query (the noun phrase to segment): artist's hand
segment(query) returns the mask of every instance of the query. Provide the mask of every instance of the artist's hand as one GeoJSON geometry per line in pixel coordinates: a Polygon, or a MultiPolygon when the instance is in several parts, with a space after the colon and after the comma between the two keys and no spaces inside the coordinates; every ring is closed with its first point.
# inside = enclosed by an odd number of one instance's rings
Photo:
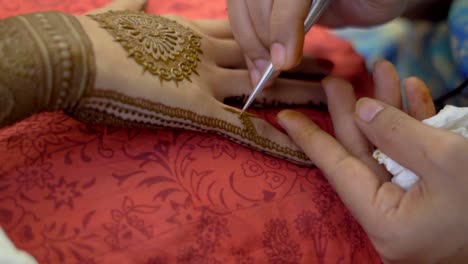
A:
{"type": "MultiPolygon", "coordinates": [[[[261,118],[247,114],[241,117],[238,109],[223,103],[226,98],[241,98],[250,94],[250,82],[240,48],[233,38],[228,21],[190,20],[174,16],[162,16],[172,22],[161,20],[155,16],[141,13],[109,12],[107,11],[139,10],[145,1],[117,0],[105,8],[93,11],[90,16],[80,16],[79,20],[93,43],[96,63],[96,78],[94,88],[81,99],[73,115],[83,121],[104,124],[140,127],[151,127],[162,126],[214,132],[256,149],[303,164],[311,163],[302,151],[285,135],[261,118]],[[168,57],[164,60],[153,60],[168,57]]],[[[257,103],[266,104],[283,103],[290,104],[325,103],[325,96],[320,81],[306,81],[280,78],[273,88],[259,96],[257,103]]],[[[314,73],[311,66],[307,72],[314,73]]]]}
{"type": "Polygon", "coordinates": [[[419,79],[411,78],[404,81],[409,106],[408,115],[398,109],[401,105],[398,76],[396,72],[388,62],[380,62],[375,69],[376,96],[378,100],[366,98],[356,102],[352,87],[346,82],[331,78],[324,84],[337,137],[341,144],[328,134],[322,131],[312,122],[301,114],[288,110],[281,112],[278,116],[279,121],[292,138],[323,171],[325,176],[361,225],[386,263],[435,263],[454,255],[467,253],[468,243],[468,140],[457,134],[430,127],[418,121],[434,114],[434,109],[427,87],[419,79]],[[419,182],[406,192],[398,186],[389,181],[389,174],[372,159],[373,144],[399,163],[415,172],[420,178],[419,182]]]}
{"type": "MultiPolygon", "coordinates": [[[[301,58],[304,40],[304,21],[313,0],[227,0],[228,12],[234,35],[241,47],[251,73],[252,82],[256,83],[260,74],[264,71],[271,54],[271,59],[276,68],[286,70],[298,64],[301,58]]],[[[361,26],[379,24],[390,20],[401,14],[404,10],[408,1],[396,0],[334,0],[318,23],[327,26],[347,26],[356,25],[361,26]]]]}

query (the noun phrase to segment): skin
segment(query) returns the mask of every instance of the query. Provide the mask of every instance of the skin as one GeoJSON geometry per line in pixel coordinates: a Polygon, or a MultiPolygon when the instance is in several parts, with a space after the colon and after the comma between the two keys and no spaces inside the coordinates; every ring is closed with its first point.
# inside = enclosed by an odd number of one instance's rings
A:
{"type": "Polygon", "coordinates": [[[407,113],[400,110],[401,106],[397,73],[389,62],[379,62],[375,67],[376,99],[363,98],[356,102],[352,86],[343,80],[331,78],[323,81],[336,134],[336,139],[326,133],[302,114],[288,109],[278,114],[279,122],[291,137],[323,171],[325,176],[344,202],[365,230],[385,263],[465,263],[468,258],[468,178],[468,140],[457,134],[427,126],[418,121],[434,115],[435,111],[426,85],[417,78],[404,79],[404,89],[409,102],[407,113]],[[413,171],[420,177],[420,181],[406,192],[398,186],[390,182],[390,176],[371,156],[374,145],[399,163],[413,171]]]}
{"type": "MultiPolygon", "coordinates": [[[[398,77],[394,68],[388,62],[381,62],[375,67],[376,100],[365,98],[357,102],[350,84],[338,79],[326,79],[323,83],[338,141],[319,129],[314,123],[299,113],[287,110],[279,113],[278,120],[292,138],[285,141],[298,145],[323,172],[327,178],[367,233],[386,263],[433,263],[439,260],[449,263],[455,263],[459,260],[467,259],[468,231],[468,212],[466,202],[468,198],[468,178],[465,173],[468,169],[468,141],[460,136],[426,126],[418,121],[433,116],[435,111],[426,85],[416,78],[405,79],[405,91],[409,102],[408,113],[398,110],[401,106],[398,77]],[[377,146],[401,164],[417,173],[422,178],[408,193],[389,182],[389,174],[371,157],[373,146],[377,146]]],[[[173,95],[173,91],[184,89],[184,93],[203,93],[215,107],[224,96],[243,94],[247,92],[248,75],[241,60],[242,54],[232,38],[228,25],[220,26],[204,21],[189,21],[174,17],[178,21],[190,26],[206,39],[205,45],[212,47],[204,56],[201,68],[211,73],[210,78],[194,77],[193,85],[177,87],[172,86],[156,89],[154,84],[160,81],[153,76],[142,75],[139,67],[127,57],[125,53],[104,30],[88,18],[80,15],[79,20],[95,45],[97,70],[96,89],[105,88],[128,95],[157,101],[161,98],[172,98],[176,104],[190,105],[173,95]],[[113,65],[124,65],[122,74],[116,75],[113,65]],[[229,87],[228,83],[237,83],[236,87],[229,87]],[[158,93],[165,96],[154,96],[158,93]]],[[[98,13],[110,10],[140,10],[146,1],[119,0],[102,9],[93,12],[98,13]]],[[[290,83],[285,81],[277,87],[302,87],[292,103],[304,97],[310,84],[290,83]]],[[[281,94],[271,90],[271,98],[282,98],[281,94]]],[[[274,131],[271,126],[262,131],[274,131]]]]}
{"type": "MultiPolygon", "coordinates": [[[[305,35],[303,25],[312,1],[306,0],[226,0],[227,4],[229,17],[235,38],[240,45],[250,71],[252,82],[256,83],[267,65],[270,58],[276,69],[287,70],[300,63],[305,35]]],[[[403,13],[407,7],[410,7],[424,1],[418,0],[334,0],[318,22],[321,25],[330,27],[351,26],[367,26],[379,24],[389,21],[403,13]]]]}
{"type": "MultiPolygon", "coordinates": [[[[336,139],[321,130],[311,121],[299,113],[287,110],[279,114],[278,119],[292,139],[323,172],[342,199],[366,231],[385,263],[434,263],[440,261],[447,263],[464,263],[468,256],[468,213],[466,202],[468,198],[468,162],[468,140],[455,134],[426,126],[418,121],[436,114],[427,86],[417,78],[404,79],[405,92],[409,102],[407,113],[398,110],[402,107],[398,73],[389,62],[379,62],[374,69],[375,95],[377,100],[366,98],[356,101],[352,85],[342,80],[329,78],[324,81],[325,93],[336,132],[336,139]],[[407,193],[389,181],[390,175],[370,156],[375,145],[399,163],[415,172],[422,179],[407,193]]],[[[242,51],[235,43],[228,24],[221,26],[205,21],[191,22],[175,17],[181,23],[188,23],[207,41],[204,45],[210,46],[203,58],[200,71],[207,68],[215,78],[194,77],[194,87],[186,86],[186,93],[206,88],[207,95],[221,100],[229,90],[242,94],[249,90],[238,90],[249,85],[248,74],[242,62],[242,51]],[[228,87],[226,83],[241,83],[235,87],[228,87]]],[[[95,40],[97,52],[97,87],[112,87],[123,93],[130,91],[139,92],[138,96],[150,99],[151,95],[146,93],[145,86],[154,91],[155,78],[147,75],[142,76],[139,68],[135,66],[124,67],[127,71],[133,67],[138,78],[132,81],[140,84],[139,91],[120,84],[125,82],[115,81],[115,74],[109,74],[107,65],[112,65],[129,63],[120,47],[101,29],[94,24],[83,21],[84,26],[95,40]],[[121,51],[122,56],[111,56],[106,51],[114,55],[121,51]],[[107,61],[113,58],[123,61],[107,61]]],[[[111,9],[140,9],[130,0],[119,0],[111,9]]],[[[281,98],[281,94],[275,94],[283,87],[297,87],[297,83],[285,82],[275,84],[278,89],[270,89],[272,97],[281,98]]],[[[167,87],[160,92],[176,91],[175,87],[167,87]]],[[[308,84],[304,84],[304,91],[298,93],[302,98],[308,84]]]]}
{"type": "MultiPolygon", "coordinates": [[[[468,169],[468,141],[458,135],[426,126],[418,121],[436,114],[427,86],[419,79],[411,78],[404,80],[405,92],[409,102],[407,114],[398,109],[402,107],[398,75],[392,65],[387,62],[379,62],[375,68],[374,75],[376,100],[365,98],[357,102],[351,85],[343,80],[328,78],[323,83],[336,134],[336,139],[321,130],[311,121],[299,113],[287,110],[280,113],[277,118],[295,143],[323,170],[324,174],[365,230],[386,263],[434,263],[440,260],[449,263],[458,263],[456,257],[464,259],[468,242],[468,212],[466,204],[468,197],[468,178],[465,173],[468,169]],[[422,179],[407,193],[389,181],[390,176],[371,156],[374,145],[404,166],[414,171],[422,179]]],[[[239,75],[238,83],[247,83],[248,76],[239,58],[243,54],[235,44],[228,25],[217,27],[205,20],[190,24],[210,42],[205,43],[222,51],[218,56],[215,48],[208,50],[205,67],[223,74],[213,74],[209,76],[225,76],[230,80],[239,75]],[[233,52],[224,52],[230,46],[233,52]],[[236,54],[231,57],[225,54],[236,54]]],[[[109,37],[108,42],[100,40],[106,48],[97,54],[98,70],[97,87],[116,87],[125,93],[126,87],[109,85],[112,78],[107,74],[106,59],[113,56],[105,55],[112,41],[109,37]]],[[[220,77],[207,84],[203,78],[193,80],[199,87],[224,87],[226,80],[220,77]]],[[[112,9],[131,9],[139,6],[128,7],[134,1],[116,1],[112,9]]],[[[106,38],[104,32],[91,24],[88,30],[95,31],[91,36],[106,38]]],[[[225,87],[218,95],[235,88],[225,87]]],[[[143,77],[154,83],[152,77],[143,77]]]]}
{"type": "MultiPolygon", "coordinates": [[[[146,99],[159,101],[162,97],[154,97],[155,86],[163,92],[179,91],[185,89],[184,93],[202,93],[217,103],[228,97],[246,95],[250,94],[249,81],[249,75],[245,63],[242,58],[242,51],[234,39],[230,25],[227,20],[190,20],[172,15],[162,15],[190,28],[202,38],[202,48],[203,52],[200,56],[200,62],[197,69],[199,75],[192,74],[191,78],[192,82],[185,81],[178,84],[171,82],[161,83],[157,77],[147,73],[142,74],[142,68],[132,60],[119,44],[115,43],[113,38],[93,20],[85,16],[77,16],[85,31],[91,39],[95,52],[97,70],[95,85],[97,89],[103,88],[125,93],[132,92],[146,99]],[[115,75],[115,65],[122,65],[121,73],[115,75]]],[[[284,103],[301,104],[311,101],[323,104],[325,97],[320,82],[315,80],[309,81],[294,79],[280,78],[271,91],[263,95],[259,100],[276,100],[284,103]],[[294,93],[286,99],[284,95],[292,93],[284,90],[294,86],[294,93]],[[317,87],[311,95],[311,87],[317,87]]],[[[143,10],[146,3],[146,0],[115,0],[106,6],[88,13],[89,14],[98,14],[110,11],[124,10],[139,11],[143,10]]],[[[302,62],[304,63],[295,68],[295,72],[313,74],[326,74],[330,72],[323,69],[310,57],[302,62]]],[[[176,101],[180,95],[174,95],[176,101]]]]}
{"type": "MultiPolygon", "coordinates": [[[[192,74],[189,81],[185,80],[178,83],[171,81],[161,82],[159,77],[143,71],[143,67],[135,62],[112,36],[95,21],[88,16],[76,16],[92,42],[96,61],[96,77],[93,91],[82,98],[76,111],[79,119],[80,109],[89,109],[89,103],[98,93],[112,101],[110,93],[127,99],[126,107],[142,107],[137,104],[138,99],[143,99],[155,109],[163,104],[165,110],[153,112],[160,118],[171,119],[170,127],[190,125],[197,128],[220,133],[254,148],[264,150],[270,154],[289,159],[304,165],[311,165],[310,161],[291,140],[289,137],[261,118],[243,116],[247,121],[240,118],[240,110],[223,103],[226,98],[247,96],[250,92],[250,80],[240,48],[233,38],[229,23],[225,20],[190,20],[170,15],[163,16],[192,29],[201,39],[201,48],[204,52],[199,55],[200,60],[196,69],[199,74],[192,74]],[[169,109],[179,109],[176,117],[168,115],[169,109]],[[184,113],[191,114],[191,119],[183,118],[184,113]],[[246,129],[251,124],[253,130],[246,129]],[[247,126],[244,122],[250,122],[247,126]],[[270,146],[271,141],[274,147],[270,146]]],[[[274,87],[257,99],[265,105],[280,103],[298,105],[311,103],[318,104],[325,102],[325,96],[320,81],[279,78],[274,87]]],[[[137,11],[143,8],[145,1],[116,0],[104,8],[92,11],[88,14],[99,14],[111,10],[128,10],[137,11]]],[[[105,110],[128,121],[124,110],[116,113],[111,106],[105,110]]],[[[318,65],[309,60],[307,73],[324,73],[319,69],[315,70],[309,65],[318,65]]],[[[154,126],[162,125],[156,117],[148,123],[154,126]]],[[[81,120],[92,122],[101,118],[95,117],[90,120],[81,120]]],[[[108,115],[106,122],[113,122],[108,115]]],[[[300,67],[296,70],[301,71],[300,67]]]]}

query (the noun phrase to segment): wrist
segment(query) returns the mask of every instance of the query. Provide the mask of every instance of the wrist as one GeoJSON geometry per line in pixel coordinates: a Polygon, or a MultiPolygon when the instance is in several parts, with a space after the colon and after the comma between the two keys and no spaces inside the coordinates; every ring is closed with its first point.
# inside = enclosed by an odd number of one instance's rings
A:
{"type": "Polygon", "coordinates": [[[27,117],[32,114],[43,111],[66,110],[74,107],[86,88],[93,84],[94,60],[91,43],[88,37],[74,16],[57,12],[42,12],[8,18],[0,21],[0,48],[3,55],[0,74],[0,93],[2,100],[0,120],[0,126],[10,124],[27,117]]]}

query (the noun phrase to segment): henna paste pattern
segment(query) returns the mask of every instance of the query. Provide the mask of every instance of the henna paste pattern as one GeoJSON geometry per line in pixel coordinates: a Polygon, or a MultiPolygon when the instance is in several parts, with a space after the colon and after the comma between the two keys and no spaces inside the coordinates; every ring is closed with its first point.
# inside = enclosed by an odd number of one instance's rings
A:
{"type": "MultiPolygon", "coordinates": [[[[311,161],[299,150],[283,146],[271,139],[259,134],[254,124],[255,115],[244,115],[240,117],[241,125],[237,125],[221,119],[198,114],[187,109],[170,107],[161,103],[132,98],[118,93],[102,91],[92,91],[95,69],[93,52],[91,42],[79,23],[73,16],[55,12],[43,12],[7,19],[0,30],[6,37],[0,44],[0,49],[5,55],[5,60],[0,63],[0,68],[6,76],[0,80],[0,100],[3,106],[4,119],[8,122],[13,121],[38,111],[62,109],[89,123],[116,125],[126,127],[146,127],[153,128],[161,126],[211,132],[223,135],[233,141],[278,157],[287,159],[300,164],[310,165],[311,161]],[[27,92],[24,87],[34,87],[35,93],[27,92]],[[16,97],[23,98],[19,102],[15,102],[16,97]],[[85,98],[79,99],[85,93],[85,98]],[[26,96],[21,97],[20,92],[26,96]]],[[[188,28],[168,19],[137,12],[121,11],[91,16],[110,32],[145,69],[158,74],[161,80],[189,80],[189,76],[196,69],[200,47],[200,37],[188,28]]],[[[232,112],[236,117],[240,114],[236,109],[225,107],[222,111],[232,112]]]]}
{"type": "Polygon", "coordinates": [[[191,81],[190,76],[193,73],[198,74],[196,70],[199,60],[199,54],[201,54],[201,37],[188,27],[183,26],[176,22],[166,18],[141,12],[125,11],[110,11],[102,14],[92,15],[87,15],[91,18],[96,21],[113,36],[116,41],[120,43],[133,59],[147,71],[159,77],[161,81],[174,81],[177,83],[184,80],[191,81]]]}
{"type": "Polygon", "coordinates": [[[41,111],[73,108],[85,90],[94,84],[94,58],[91,43],[78,21],[73,16],[57,12],[43,12],[7,18],[0,25],[0,55],[2,59],[0,63],[0,126],[12,123],[33,113],[41,111]]]}
{"type": "Polygon", "coordinates": [[[256,117],[250,114],[239,115],[238,110],[229,108],[225,108],[224,110],[240,116],[243,126],[237,126],[226,121],[212,117],[201,115],[186,109],[171,107],[160,103],[138,98],[132,98],[116,92],[104,90],[91,90],[81,100],[74,113],[70,113],[81,121],[88,123],[102,124],[123,127],[155,128],[159,126],[186,129],[197,131],[217,133],[233,141],[266,153],[270,155],[289,160],[292,162],[304,165],[311,165],[312,161],[306,156],[304,152],[283,146],[265,137],[259,135],[251,119],[256,117]]]}

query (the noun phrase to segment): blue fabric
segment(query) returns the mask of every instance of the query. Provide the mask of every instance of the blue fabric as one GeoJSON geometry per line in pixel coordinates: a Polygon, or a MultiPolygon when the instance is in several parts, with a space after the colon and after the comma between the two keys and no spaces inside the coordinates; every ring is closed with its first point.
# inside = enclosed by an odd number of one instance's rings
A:
{"type": "MultiPolygon", "coordinates": [[[[411,76],[417,76],[426,82],[430,88],[434,99],[457,87],[464,79],[468,78],[468,0],[454,0],[447,21],[439,23],[421,22],[416,22],[401,18],[397,19],[386,24],[368,29],[361,29],[351,28],[336,30],[337,35],[351,41],[358,52],[365,57],[367,65],[370,71],[375,62],[380,59],[386,59],[394,63],[402,79],[411,76]]],[[[446,103],[461,106],[468,106],[468,92],[465,88],[465,93],[446,103]]]]}

